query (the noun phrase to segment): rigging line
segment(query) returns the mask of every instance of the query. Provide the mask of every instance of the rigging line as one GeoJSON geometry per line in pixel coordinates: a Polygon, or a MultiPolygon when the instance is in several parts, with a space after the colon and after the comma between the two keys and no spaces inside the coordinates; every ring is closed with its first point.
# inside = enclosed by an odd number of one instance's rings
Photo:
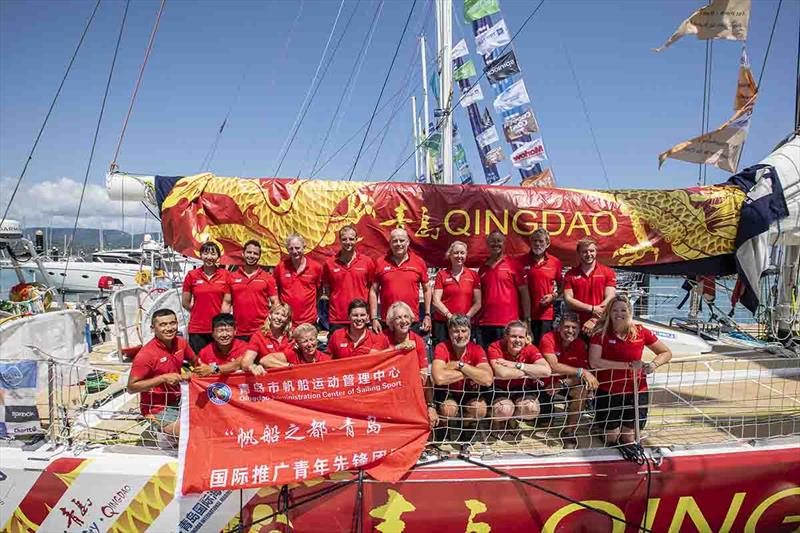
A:
{"type": "Polygon", "coordinates": [[[352,167],[347,181],[351,181],[362,153],[363,149],[373,121],[377,112],[381,98],[384,92],[396,60],[404,37],[410,22],[417,0],[413,0],[412,4],[406,19],[403,29],[399,38],[388,70],[385,77],[377,100],[374,107],[363,138],[352,167]]]}
{"type": "MultiPolygon", "coordinates": [[[[284,157],[286,156],[294,141],[295,137],[298,133],[310,108],[313,101],[323,82],[340,46],[344,39],[357,11],[360,4],[361,0],[357,0],[356,4],[353,9],[326,63],[325,67],[315,88],[308,105],[304,109],[297,128],[294,132],[284,157]]],[[[301,162],[301,166],[296,175],[299,177],[302,172],[302,165],[308,158],[311,146],[309,145],[305,156],[301,162]]]]}
{"type": "Polygon", "coordinates": [[[334,34],[346,0],[341,0],[335,19],[313,77],[306,93],[304,100],[299,109],[293,125],[289,131],[291,132],[285,141],[279,153],[280,157],[273,175],[277,176],[293,142],[300,125],[301,115],[304,116],[303,112],[307,104],[310,106],[309,98],[313,99],[312,92],[315,86],[334,34]]]}
{"type": "Polygon", "coordinates": [[[611,185],[606,168],[592,123],[589,112],[581,87],[577,74],[566,44],[562,38],[562,46],[577,89],[577,91],[588,126],[593,143],[603,174],[607,187],[611,190],[611,185]]]}
{"type": "Polygon", "coordinates": [[[80,38],[75,50],[72,55],[65,72],[54,96],[40,128],[36,136],[32,147],[25,162],[22,170],[3,214],[0,224],[4,223],[30,163],[52,113],[80,49],[91,25],[94,19],[100,4],[100,0],[97,0],[89,18],[80,36],[80,38]]]}
{"type": "Polygon", "coordinates": [[[161,0],[154,25],[147,45],[143,61],[140,67],[139,73],[134,88],[118,142],[110,167],[110,171],[113,172],[118,168],[117,162],[127,128],[144,74],[145,69],[148,63],[165,5],[167,0],[161,0]]]}
{"type": "MultiPolygon", "coordinates": [[[[391,181],[408,161],[414,156],[416,150],[428,140],[434,132],[436,132],[444,121],[444,114],[430,131],[427,136],[416,144],[414,149],[405,159],[401,165],[396,168],[386,181],[391,181]]],[[[514,33],[508,43],[499,51],[498,55],[502,55],[509,46],[511,46],[516,38],[532,19],[544,3],[545,0],[541,0],[538,4],[523,22],[519,29],[514,33]]],[[[486,74],[486,70],[483,70],[474,83],[468,88],[463,91],[459,99],[453,102],[450,107],[446,112],[445,115],[451,113],[460,103],[468,91],[477,85],[486,74]]]]}
{"type": "Polygon", "coordinates": [[[235,98],[231,102],[221,124],[218,129],[217,133],[214,140],[202,161],[198,172],[202,172],[204,170],[209,168],[214,157],[222,135],[224,131],[233,109],[236,103],[238,103],[242,87],[246,78],[246,69],[243,73],[236,90],[235,98]]]}
{"type": "Polygon", "coordinates": [[[62,301],[64,297],[63,291],[75,236],[84,199],[98,138],[106,105],[117,58],[130,4],[130,0],[126,0],[119,31],[102,100],[100,110],[95,129],[88,161],[82,187],[77,210],[68,248],[70,252],[66,257],[61,283],[62,301]]]}
{"type": "Polygon", "coordinates": [[[363,61],[366,56],[368,50],[384,5],[384,0],[380,0],[373,15],[371,25],[365,36],[359,51],[359,55],[354,62],[341,96],[338,100],[337,105],[330,122],[314,162],[312,166],[311,175],[316,171],[323,152],[331,133],[344,101],[348,99],[347,97],[350,87],[354,87],[363,61]]]}
{"type": "Polygon", "coordinates": [[[771,47],[777,23],[783,0],[779,0],[772,26],[770,33],[770,35],[765,53],[763,61],[756,88],[756,93],[759,90],[764,73],[771,47]]]}
{"type": "MultiPolygon", "coordinates": [[[[703,136],[706,131],[706,120],[708,93],[708,86],[709,82],[708,78],[709,66],[709,54],[710,40],[705,40],[704,76],[703,97],[701,111],[701,130],[700,135],[703,136]]],[[[698,185],[702,184],[703,172],[703,164],[699,162],[698,169],[698,185]]]]}
{"type": "MultiPolygon", "coordinates": [[[[713,61],[713,40],[708,41],[708,85],[706,101],[707,101],[705,113],[705,122],[703,126],[703,134],[705,134],[709,131],[710,125],[710,117],[712,94],[713,61]]],[[[702,177],[702,184],[705,185],[707,181],[708,165],[701,165],[702,177]]]]}

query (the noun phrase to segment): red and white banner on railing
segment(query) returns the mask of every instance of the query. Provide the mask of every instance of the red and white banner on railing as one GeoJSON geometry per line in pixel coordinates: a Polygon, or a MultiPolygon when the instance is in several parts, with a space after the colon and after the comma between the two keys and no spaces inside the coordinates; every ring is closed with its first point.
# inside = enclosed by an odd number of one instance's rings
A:
{"type": "Polygon", "coordinates": [[[184,386],[182,395],[179,486],[183,495],[208,490],[239,489],[300,482],[348,470],[364,469],[378,481],[396,482],[416,463],[429,436],[429,424],[417,360],[408,353],[392,352],[386,355],[357,357],[270,371],[265,375],[236,374],[193,379],[184,386]]]}

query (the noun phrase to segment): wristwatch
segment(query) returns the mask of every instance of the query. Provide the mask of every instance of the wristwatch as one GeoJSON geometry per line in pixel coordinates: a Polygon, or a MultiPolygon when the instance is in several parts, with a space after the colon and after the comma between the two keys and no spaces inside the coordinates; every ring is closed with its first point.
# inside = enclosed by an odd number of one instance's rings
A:
{"type": "Polygon", "coordinates": [[[518,361],[515,365],[515,368],[519,370],[522,370],[523,368],[523,363],[519,362],[518,361]]]}
{"type": "Polygon", "coordinates": [[[460,370],[464,368],[465,364],[463,361],[459,361],[458,364],[458,369],[460,370]]]}
{"type": "Polygon", "coordinates": [[[215,362],[211,362],[210,366],[212,370],[213,374],[218,374],[220,373],[220,369],[219,365],[215,362]]]}

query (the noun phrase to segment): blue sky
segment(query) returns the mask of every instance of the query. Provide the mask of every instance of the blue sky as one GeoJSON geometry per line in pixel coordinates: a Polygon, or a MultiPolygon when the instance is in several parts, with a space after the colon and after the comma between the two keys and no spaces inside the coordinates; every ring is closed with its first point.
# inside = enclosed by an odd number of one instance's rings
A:
{"type": "MultiPolygon", "coordinates": [[[[687,36],[659,55],[653,52],[701,2],[692,0],[599,2],[546,0],[541,10],[515,40],[516,52],[559,186],[577,188],[607,188],[564,50],[572,57],[612,188],[666,188],[690,186],[698,181],[698,166],[670,159],[659,172],[656,154],[699,133],[706,43],[687,36]]],[[[225,115],[232,111],[209,169],[221,176],[275,176],[276,163],[310,84],[341,2],[337,0],[205,1],[169,0],[118,162],[123,171],[184,176],[199,171],[225,115]],[[289,30],[296,17],[299,21],[287,44],[289,30]]],[[[3,0],[0,7],[0,199],[5,207],[13,177],[18,176],[94,2],[81,0],[51,2],[3,0]]],[[[104,0],[27,173],[15,214],[25,214],[27,222],[64,224],[75,211],[124,4],[121,0],[104,0]]],[[[430,0],[418,1],[381,103],[390,102],[375,120],[368,141],[377,140],[362,156],[353,179],[378,181],[392,174],[411,149],[410,93],[420,94],[416,39],[423,31],[434,45],[435,29],[430,0]],[[375,160],[377,146],[385,130],[385,137],[375,160]]],[[[120,206],[105,201],[102,187],[158,6],[155,0],[132,1],[90,178],[91,187],[80,225],[118,227],[120,206]]],[[[797,41],[800,24],[800,1],[786,0],[783,4],[742,163],[756,163],[793,128],[797,41]]],[[[278,176],[307,176],[378,4],[376,0],[345,0],[332,47],[353,11],[352,21],[278,176]]],[[[325,160],[369,119],[411,3],[404,0],[386,0],[369,50],[350,98],[344,101],[342,119],[322,154],[325,160]]],[[[731,116],[741,42],[714,41],[710,124],[715,127],[731,116]]],[[[755,75],[759,76],[777,0],[753,0],[748,47],[755,75]]],[[[324,179],[347,177],[361,139],[358,134],[318,175],[324,179]]],[[[525,0],[501,0],[502,15],[515,33],[537,2],[525,0]]],[[[466,117],[460,107],[456,115],[474,175],[484,182],[466,117]]],[[[464,35],[477,63],[471,31],[461,21],[461,1],[454,1],[454,42],[464,35]]],[[[394,179],[411,180],[414,171],[411,159],[394,179]]],[[[726,173],[710,168],[708,182],[724,181],[726,173]]],[[[143,210],[127,205],[128,223],[143,210]]]]}

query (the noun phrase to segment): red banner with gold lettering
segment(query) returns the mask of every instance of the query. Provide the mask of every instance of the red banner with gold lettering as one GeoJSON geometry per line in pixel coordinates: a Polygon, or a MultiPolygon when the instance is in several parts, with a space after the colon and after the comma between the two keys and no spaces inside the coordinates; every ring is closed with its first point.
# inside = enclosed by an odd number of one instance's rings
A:
{"type": "Polygon", "coordinates": [[[207,490],[235,489],[294,483],[351,470],[365,469],[375,480],[397,482],[417,461],[429,436],[427,409],[416,359],[408,352],[393,351],[386,354],[364,356],[272,370],[262,377],[244,373],[191,379],[182,393],[179,486],[183,494],[198,493],[207,490]]]}
{"type": "Polygon", "coordinates": [[[238,264],[241,260],[241,244],[252,238],[262,243],[262,264],[275,265],[285,250],[284,239],[290,232],[303,235],[311,256],[321,260],[337,252],[337,231],[347,223],[358,227],[361,251],[375,258],[388,252],[388,233],[399,226],[408,229],[412,248],[432,266],[446,266],[445,251],[453,240],[467,241],[469,248],[468,266],[479,266],[489,254],[484,239],[494,229],[507,234],[507,253],[514,255],[529,252],[528,237],[539,227],[547,228],[552,240],[551,252],[568,264],[575,264],[575,242],[587,236],[597,240],[600,259],[611,266],[638,267],[701,260],[732,254],[744,192],[728,184],[671,190],[635,190],[597,191],[547,188],[441,185],[406,183],[363,183],[343,181],[221,178],[208,173],[180,178],[156,178],[165,242],[182,254],[195,257],[202,241],[216,241],[223,250],[223,264],[238,264]]]}

